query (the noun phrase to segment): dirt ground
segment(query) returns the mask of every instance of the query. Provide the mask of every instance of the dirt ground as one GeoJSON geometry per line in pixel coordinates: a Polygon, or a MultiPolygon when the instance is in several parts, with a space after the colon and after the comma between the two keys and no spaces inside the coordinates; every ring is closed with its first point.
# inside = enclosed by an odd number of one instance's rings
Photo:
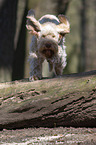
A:
{"type": "Polygon", "coordinates": [[[96,128],[69,128],[58,127],[54,128],[31,128],[27,129],[13,130],[9,130],[3,129],[3,131],[0,131],[0,145],[50,145],[48,144],[55,145],[62,145],[60,144],[67,145],[96,145],[96,128]]]}

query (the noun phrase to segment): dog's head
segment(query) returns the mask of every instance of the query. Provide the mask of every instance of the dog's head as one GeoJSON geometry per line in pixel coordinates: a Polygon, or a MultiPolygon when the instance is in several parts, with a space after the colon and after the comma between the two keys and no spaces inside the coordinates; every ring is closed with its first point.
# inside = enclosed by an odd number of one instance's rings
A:
{"type": "Polygon", "coordinates": [[[52,56],[58,52],[58,45],[60,41],[64,35],[70,32],[70,25],[67,19],[64,15],[59,15],[58,18],[56,16],[52,15],[46,15],[40,18],[38,22],[34,17],[33,10],[30,10],[27,16],[28,20],[27,19],[27,24],[26,26],[28,30],[29,30],[31,34],[36,36],[37,38],[37,42],[38,50],[41,54],[47,58],[51,58],[52,56]]]}

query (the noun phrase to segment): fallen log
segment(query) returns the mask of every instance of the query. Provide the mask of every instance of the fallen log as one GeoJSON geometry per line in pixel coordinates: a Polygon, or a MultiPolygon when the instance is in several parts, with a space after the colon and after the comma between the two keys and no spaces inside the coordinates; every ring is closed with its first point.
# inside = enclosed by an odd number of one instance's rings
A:
{"type": "Polygon", "coordinates": [[[3,128],[10,129],[24,128],[33,127],[54,127],[63,126],[70,127],[68,126],[79,127],[96,127],[96,71],[93,71],[84,73],[77,74],[65,75],[61,77],[56,78],[39,80],[39,81],[30,82],[27,80],[10,82],[4,83],[0,83],[0,130],[5,129],[3,128]]]}

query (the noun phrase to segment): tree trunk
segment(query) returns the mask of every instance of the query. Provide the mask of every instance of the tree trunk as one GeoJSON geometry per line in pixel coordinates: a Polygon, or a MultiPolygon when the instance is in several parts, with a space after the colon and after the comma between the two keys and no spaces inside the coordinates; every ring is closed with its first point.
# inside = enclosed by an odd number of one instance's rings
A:
{"type": "Polygon", "coordinates": [[[18,19],[17,24],[18,22],[17,29],[15,39],[15,52],[13,64],[12,80],[17,80],[22,79],[24,78],[24,74],[25,60],[25,56],[26,40],[26,18],[28,11],[27,5],[28,1],[26,0],[19,0],[18,13],[18,19]],[[19,30],[18,28],[19,26],[19,30]]]}
{"type": "Polygon", "coordinates": [[[59,0],[55,1],[57,2],[56,12],[58,12],[58,14],[66,14],[70,1],[71,0],[59,0]]]}
{"type": "Polygon", "coordinates": [[[16,16],[17,6],[18,0],[1,0],[0,3],[0,82],[7,81],[11,81],[12,73],[12,67],[14,51],[14,40],[16,24],[16,16]]]}
{"type": "Polygon", "coordinates": [[[82,47],[81,54],[81,65],[82,71],[86,71],[93,70],[96,68],[96,0],[88,1],[90,0],[82,0],[82,5],[81,16],[82,22],[81,20],[82,30],[82,44],[81,49],[82,47]]]}
{"type": "Polygon", "coordinates": [[[0,86],[0,119],[0,129],[6,128],[9,129],[23,128],[30,127],[50,127],[61,126],[88,127],[96,127],[96,71],[92,71],[92,72],[77,74],[70,75],[66,75],[63,77],[50,79],[46,79],[38,81],[32,82],[17,81],[8,83],[1,83],[0,86]]]}

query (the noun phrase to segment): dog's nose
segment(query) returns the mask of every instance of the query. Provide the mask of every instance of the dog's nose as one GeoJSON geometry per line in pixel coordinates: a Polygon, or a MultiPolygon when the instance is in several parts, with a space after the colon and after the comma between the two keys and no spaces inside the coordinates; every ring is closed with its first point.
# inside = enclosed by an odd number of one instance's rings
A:
{"type": "Polygon", "coordinates": [[[46,43],[45,45],[48,49],[49,47],[50,49],[51,45],[50,43],[46,43]]]}

